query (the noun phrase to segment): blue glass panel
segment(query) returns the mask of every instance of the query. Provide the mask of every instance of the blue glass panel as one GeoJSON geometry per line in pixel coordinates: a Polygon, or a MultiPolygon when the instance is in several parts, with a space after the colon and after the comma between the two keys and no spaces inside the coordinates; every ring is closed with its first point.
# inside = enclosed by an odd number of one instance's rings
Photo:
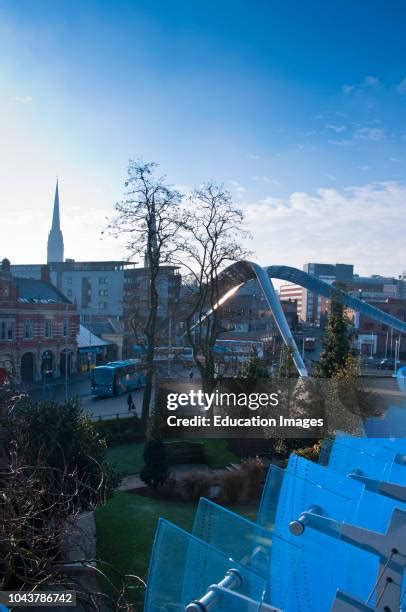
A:
{"type": "Polygon", "coordinates": [[[226,575],[230,568],[236,570],[241,578],[241,584],[235,587],[235,591],[258,602],[262,600],[266,587],[266,581],[253,571],[237,562],[230,559],[224,554],[181,529],[160,518],[156,533],[149,571],[149,576],[144,609],[148,612],[172,612],[184,610],[185,605],[203,596],[210,585],[219,583],[226,575]]]}
{"type": "MultiPolygon", "coordinates": [[[[286,610],[330,610],[337,588],[341,589],[361,599],[366,600],[373,588],[378,571],[378,559],[372,554],[310,528],[306,529],[301,537],[293,536],[289,530],[289,525],[292,520],[297,520],[304,511],[308,511],[313,506],[318,506],[321,514],[341,522],[357,524],[360,501],[365,491],[361,484],[297,456],[293,456],[285,473],[274,466],[270,468],[258,518],[261,524],[266,523],[271,516],[274,523],[274,533],[289,541],[294,541],[301,546],[302,552],[292,573],[291,584],[286,610]]],[[[272,550],[271,583],[271,590],[287,588],[283,577],[289,572],[290,563],[289,550],[286,546],[278,546],[279,540],[275,540],[275,545],[272,550]]]]}
{"type": "Polygon", "coordinates": [[[298,555],[299,548],[296,542],[288,542],[258,524],[238,515],[231,511],[204,498],[201,498],[196,512],[193,530],[193,535],[217,548],[232,558],[240,562],[259,574],[271,584],[271,579],[270,575],[273,570],[273,552],[279,548],[284,547],[290,550],[289,555],[292,565],[284,582],[278,590],[268,591],[264,599],[268,603],[280,608],[285,608],[287,591],[290,587],[290,576],[298,555]]]}
{"type": "Polygon", "coordinates": [[[394,482],[402,485],[406,485],[406,471],[405,466],[396,463],[397,451],[381,444],[377,443],[377,439],[343,437],[337,436],[331,447],[328,465],[332,470],[346,475],[356,470],[360,470],[363,476],[375,479],[394,482]]]}

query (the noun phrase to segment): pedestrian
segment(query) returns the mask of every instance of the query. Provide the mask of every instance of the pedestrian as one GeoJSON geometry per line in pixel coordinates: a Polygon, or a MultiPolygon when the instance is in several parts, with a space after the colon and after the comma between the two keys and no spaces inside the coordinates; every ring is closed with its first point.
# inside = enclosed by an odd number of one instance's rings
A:
{"type": "Polygon", "coordinates": [[[191,382],[193,381],[194,373],[193,369],[191,369],[189,375],[190,380],[191,382]]]}
{"type": "Polygon", "coordinates": [[[129,393],[128,397],[127,395],[128,412],[132,412],[130,411],[135,409],[135,408],[133,400],[131,393],[129,393]]]}

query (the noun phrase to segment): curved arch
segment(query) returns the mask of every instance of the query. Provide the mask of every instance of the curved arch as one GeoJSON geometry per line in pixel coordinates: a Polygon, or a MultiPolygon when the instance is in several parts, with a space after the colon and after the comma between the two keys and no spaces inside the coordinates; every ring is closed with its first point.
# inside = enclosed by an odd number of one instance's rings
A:
{"type": "Polygon", "coordinates": [[[406,322],[402,321],[391,315],[351,295],[340,289],[334,287],[312,275],[292,267],[284,266],[270,266],[266,268],[268,275],[272,278],[276,278],[297,284],[301,286],[325,297],[331,299],[334,295],[342,304],[359,312],[370,318],[385,324],[402,333],[406,333],[406,322]]]}
{"type": "Polygon", "coordinates": [[[20,365],[20,370],[21,380],[24,382],[33,382],[35,379],[35,371],[36,365],[34,352],[28,351],[22,355],[20,365]]]}
{"type": "Polygon", "coordinates": [[[385,324],[402,333],[406,333],[406,323],[363,301],[301,270],[287,266],[272,266],[262,267],[253,262],[243,260],[232,264],[222,271],[218,279],[222,297],[218,302],[219,306],[229,299],[238,288],[250,280],[257,279],[275,319],[277,326],[286,345],[291,347],[295,365],[301,377],[306,377],[308,374],[302,358],[287,322],[278,297],[273,286],[271,278],[275,278],[297,284],[307,289],[330,299],[334,296],[344,305],[353,309],[370,318],[385,324]]]}

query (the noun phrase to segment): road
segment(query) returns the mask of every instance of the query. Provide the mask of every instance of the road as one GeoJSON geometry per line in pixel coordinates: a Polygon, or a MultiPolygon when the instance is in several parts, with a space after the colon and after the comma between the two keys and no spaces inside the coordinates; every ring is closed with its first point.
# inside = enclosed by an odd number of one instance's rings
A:
{"type": "MultiPolygon", "coordinates": [[[[89,415],[94,419],[99,419],[116,418],[118,414],[120,418],[128,416],[127,393],[116,397],[97,397],[91,394],[90,382],[90,378],[88,374],[76,375],[76,376],[68,381],[68,398],[79,398],[84,412],[89,415]]],[[[29,391],[29,396],[34,401],[38,401],[42,399],[51,399],[58,402],[65,402],[65,381],[61,378],[48,383],[46,386],[38,385],[29,391]]],[[[143,390],[141,389],[132,393],[136,413],[140,416],[142,404],[143,390]]],[[[171,373],[178,380],[188,380],[190,369],[180,368],[172,368],[171,373]]],[[[168,374],[167,365],[161,373],[164,376],[168,374]]]]}
{"type": "MultiPolygon", "coordinates": [[[[116,418],[117,414],[121,417],[128,416],[127,393],[117,397],[108,397],[102,398],[91,395],[90,382],[89,376],[85,376],[77,379],[68,381],[68,397],[73,398],[79,398],[84,412],[95,419],[116,418]]],[[[65,383],[61,380],[56,380],[44,388],[43,386],[32,389],[29,393],[31,399],[37,401],[44,399],[51,399],[58,402],[63,402],[65,399],[65,383]]],[[[137,414],[141,414],[141,410],[143,391],[142,389],[132,393],[137,414]]]]}

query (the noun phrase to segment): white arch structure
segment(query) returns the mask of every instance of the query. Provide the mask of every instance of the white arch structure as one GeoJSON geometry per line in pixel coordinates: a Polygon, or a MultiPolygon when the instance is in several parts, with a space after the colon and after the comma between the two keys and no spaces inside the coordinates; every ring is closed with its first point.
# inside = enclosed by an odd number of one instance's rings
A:
{"type": "Polygon", "coordinates": [[[406,323],[363,301],[305,272],[295,268],[286,266],[269,266],[264,268],[252,261],[239,261],[226,268],[219,276],[219,281],[222,296],[217,304],[222,305],[232,296],[232,292],[250,280],[255,279],[257,280],[263,292],[285,344],[291,348],[294,362],[300,377],[307,377],[308,373],[289,326],[271,279],[275,278],[297,284],[314,292],[330,299],[334,296],[344,305],[349,307],[402,333],[406,333],[406,323]]]}

